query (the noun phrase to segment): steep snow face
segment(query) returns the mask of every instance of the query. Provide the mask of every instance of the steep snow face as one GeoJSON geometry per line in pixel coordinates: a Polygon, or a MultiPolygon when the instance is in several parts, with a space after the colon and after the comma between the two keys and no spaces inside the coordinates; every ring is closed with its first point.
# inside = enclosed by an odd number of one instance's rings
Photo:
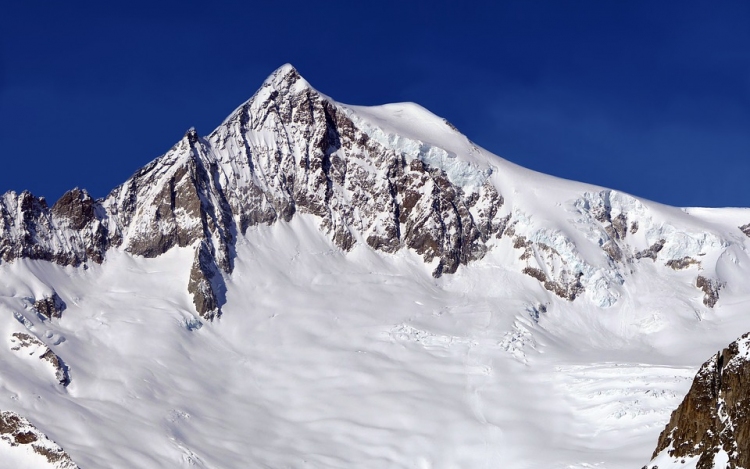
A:
{"type": "Polygon", "coordinates": [[[431,167],[444,172],[450,182],[460,187],[479,188],[487,179],[494,169],[490,159],[483,157],[478,147],[461,134],[449,123],[414,103],[403,103],[371,107],[345,106],[344,111],[347,117],[370,138],[381,145],[403,155],[408,162],[416,158],[431,167]]]}

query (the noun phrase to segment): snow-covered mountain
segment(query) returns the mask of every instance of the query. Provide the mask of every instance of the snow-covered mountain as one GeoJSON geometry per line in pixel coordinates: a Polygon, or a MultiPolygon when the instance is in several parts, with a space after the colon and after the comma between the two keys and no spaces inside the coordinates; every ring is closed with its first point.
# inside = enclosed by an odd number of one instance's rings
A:
{"type": "Polygon", "coordinates": [[[611,190],[551,177],[521,168],[476,146],[445,120],[410,102],[365,108],[338,103],[315,90],[288,64],[275,71],[254,95],[205,138],[192,129],[173,147],[99,201],[77,188],[51,206],[29,193],[6,193],[0,200],[0,332],[8,340],[0,366],[0,407],[19,413],[59,443],[81,467],[417,467],[639,467],[648,461],[659,432],[690,385],[689,380],[706,357],[750,327],[741,307],[749,295],[750,209],[675,209],[611,190]]]}

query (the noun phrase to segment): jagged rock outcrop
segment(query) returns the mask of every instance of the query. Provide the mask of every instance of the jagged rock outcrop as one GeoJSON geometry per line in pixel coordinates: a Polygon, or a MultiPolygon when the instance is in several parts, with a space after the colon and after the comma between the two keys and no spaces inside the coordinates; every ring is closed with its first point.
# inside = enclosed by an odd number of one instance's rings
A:
{"type": "Polygon", "coordinates": [[[36,357],[48,363],[51,367],[59,384],[66,387],[70,382],[70,376],[68,367],[59,356],[52,351],[49,347],[36,337],[24,332],[15,332],[10,337],[11,350],[20,353],[25,353],[32,357],[36,357]]]}
{"type": "Polygon", "coordinates": [[[188,291],[192,296],[195,308],[199,315],[205,319],[212,320],[220,314],[219,306],[220,302],[217,295],[223,294],[221,280],[221,274],[216,264],[207,244],[202,242],[195,252],[194,261],[191,268],[188,286],[188,291]]]}
{"type": "Polygon", "coordinates": [[[77,266],[88,260],[100,263],[109,244],[106,227],[102,224],[105,216],[98,201],[94,201],[85,191],[75,189],[65,194],[50,210],[44,198],[38,198],[26,191],[19,194],[9,192],[0,197],[0,260],[8,262],[18,258],[38,259],[50,261],[63,265],[72,265],[77,266]]]}
{"type": "Polygon", "coordinates": [[[530,267],[526,267],[521,271],[527,275],[538,280],[543,285],[545,289],[555,294],[559,297],[572,301],[576,299],[584,290],[584,288],[580,281],[581,274],[572,279],[567,282],[563,283],[551,280],[548,277],[545,272],[538,268],[530,267]]]}
{"type": "Polygon", "coordinates": [[[44,319],[60,318],[62,317],[62,313],[66,308],[66,304],[55,291],[50,296],[46,296],[34,302],[33,306],[37,313],[44,319]]]}
{"type": "Polygon", "coordinates": [[[54,468],[59,469],[78,469],[78,466],[62,448],[40,431],[26,419],[14,412],[8,411],[0,411],[0,437],[13,447],[27,447],[44,459],[54,468]]]}
{"type": "Polygon", "coordinates": [[[217,166],[210,154],[210,150],[192,128],[167,154],[143,168],[124,184],[114,190],[104,202],[106,209],[116,228],[115,238],[121,239],[125,250],[146,257],[155,257],[176,246],[184,247],[205,240],[211,247],[212,254],[224,271],[231,272],[232,266],[231,250],[234,242],[234,230],[231,210],[218,180],[217,166]]]}
{"type": "Polygon", "coordinates": [[[655,262],[659,253],[663,248],[667,240],[660,239],[646,249],[638,252],[634,255],[636,259],[650,258],[655,262]]]}
{"type": "Polygon", "coordinates": [[[750,223],[748,223],[748,224],[740,226],[739,228],[743,233],[749,237],[750,237],[750,223]]]}
{"type": "Polygon", "coordinates": [[[690,257],[684,257],[684,258],[668,260],[665,265],[675,270],[681,270],[686,269],[694,265],[700,266],[700,261],[690,257]]]}
{"type": "Polygon", "coordinates": [[[66,231],[71,245],[76,247],[78,252],[72,257],[71,264],[76,265],[87,260],[98,263],[102,262],[106,251],[111,243],[105,223],[106,215],[99,201],[94,200],[85,190],[75,188],[62,196],[51,208],[51,213],[54,221],[59,230],[66,231]]]}
{"type": "Polygon", "coordinates": [[[697,469],[713,469],[715,461],[722,461],[727,469],[750,468],[750,334],[746,334],[706,361],[699,370],[687,395],[680,405],[672,414],[669,422],[661,434],[652,458],[669,458],[674,462],[681,462],[691,458],[697,458],[697,469]]]}
{"type": "Polygon", "coordinates": [[[707,278],[699,275],[696,280],[696,287],[703,291],[704,295],[703,302],[707,307],[712,308],[715,306],[719,298],[719,292],[723,286],[723,284],[717,280],[707,278]]]}

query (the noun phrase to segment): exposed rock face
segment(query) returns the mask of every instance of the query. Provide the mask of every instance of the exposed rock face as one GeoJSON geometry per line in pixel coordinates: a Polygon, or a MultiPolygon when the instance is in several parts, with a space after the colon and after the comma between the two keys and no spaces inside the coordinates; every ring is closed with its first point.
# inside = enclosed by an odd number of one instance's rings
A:
{"type": "Polygon", "coordinates": [[[347,111],[310,88],[294,69],[282,69],[269,79],[253,98],[225,121],[208,139],[216,150],[226,179],[226,191],[232,194],[228,199],[242,233],[251,225],[289,219],[297,212],[313,214],[321,218],[321,227],[342,250],[349,250],[361,239],[375,249],[390,252],[403,248],[412,248],[428,262],[438,259],[434,274],[451,273],[460,265],[482,257],[487,247],[483,244],[502,226],[498,212],[504,200],[489,182],[472,188],[452,184],[445,171],[427,164],[417,155],[409,155],[370,136],[371,130],[358,124],[347,111]],[[270,142],[261,136],[269,134],[283,137],[270,142]]]}
{"type": "Polygon", "coordinates": [[[743,233],[749,237],[750,237],[750,223],[747,224],[739,227],[739,228],[743,233]]]}
{"type": "Polygon", "coordinates": [[[67,366],[58,355],[57,355],[39,339],[27,333],[19,332],[11,334],[11,350],[21,353],[26,353],[31,356],[35,356],[49,364],[54,372],[58,383],[63,386],[67,386],[70,382],[69,370],[67,366]]]}
{"type": "Polygon", "coordinates": [[[697,260],[689,257],[685,257],[680,259],[672,259],[668,261],[665,265],[675,270],[682,270],[688,268],[693,265],[700,265],[700,262],[697,260]]]}
{"type": "Polygon", "coordinates": [[[52,209],[48,207],[44,198],[38,198],[27,192],[19,194],[9,192],[0,197],[0,260],[8,262],[18,258],[40,259],[54,262],[63,265],[79,265],[89,259],[101,263],[104,253],[109,246],[106,228],[103,223],[105,215],[101,208],[100,203],[92,200],[86,192],[75,189],[64,195],[52,209]]]}
{"type": "Polygon", "coordinates": [[[98,201],[93,200],[86,191],[76,188],[66,193],[53,205],[51,212],[56,225],[64,230],[70,231],[72,236],[69,241],[83,249],[83,255],[79,254],[70,263],[76,265],[89,259],[97,263],[101,263],[110,243],[107,229],[103,222],[106,218],[106,214],[98,201]]]}
{"type": "Polygon", "coordinates": [[[522,272],[538,280],[543,285],[545,289],[554,293],[560,297],[572,301],[584,291],[584,287],[580,284],[580,275],[566,283],[563,283],[550,280],[545,273],[545,272],[540,269],[532,267],[525,267],[522,272]]]}
{"type": "Polygon", "coordinates": [[[722,351],[717,353],[702,365],[694,380],[689,392],[678,408],[673,412],[669,422],[659,438],[653,458],[666,454],[678,462],[686,458],[697,458],[697,469],[714,469],[714,459],[728,458],[727,469],[750,468],[750,373],[750,334],[746,334],[722,351]]]}
{"type": "Polygon", "coordinates": [[[188,286],[188,292],[192,295],[195,308],[199,315],[205,319],[211,320],[220,314],[217,294],[222,294],[222,284],[219,282],[221,275],[208,246],[204,243],[201,243],[200,247],[196,249],[194,261],[191,268],[188,286]]]}
{"type": "Polygon", "coordinates": [[[657,258],[658,254],[663,248],[667,240],[661,239],[653,244],[647,249],[636,253],[635,256],[636,259],[649,258],[655,261],[657,258]]]}
{"type": "Polygon", "coordinates": [[[231,210],[218,180],[218,170],[207,146],[192,128],[180,142],[165,155],[140,170],[127,182],[113,191],[104,203],[112,220],[116,220],[117,233],[116,238],[122,238],[124,247],[128,252],[146,257],[156,257],[175,246],[186,247],[198,241],[207,241],[217,262],[226,272],[231,272],[232,266],[230,251],[234,241],[234,229],[231,210]]]}
{"type": "Polygon", "coordinates": [[[715,306],[719,298],[719,292],[723,285],[719,281],[701,276],[698,276],[696,280],[696,287],[700,289],[704,292],[704,297],[703,302],[707,307],[712,308],[715,306]]]}
{"type": "Polygon", "coordinates": [[[7,411],[0,411],[0,437],[14,447],[27,446],[49,462],[55,469],[78,469],[78,465],[74,463],[68,454],[58,445],[41,432],[26,419],[13,412],[7,411]]]}
{"type": "Polygon", "coordinates": [[[62,299],[58,296],[56,292],[53,292],[51,296],[46,296],[34,302],[34,307],[38,314],[44,319],[61,318],[62,316],[62,312],[66,309],[66,305],[62,299]]]}

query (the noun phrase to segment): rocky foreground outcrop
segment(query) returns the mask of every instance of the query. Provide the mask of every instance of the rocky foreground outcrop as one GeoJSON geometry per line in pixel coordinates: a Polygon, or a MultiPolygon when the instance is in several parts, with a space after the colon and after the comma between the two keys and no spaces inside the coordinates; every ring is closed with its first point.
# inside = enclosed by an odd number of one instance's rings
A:
{"type": "Polygon", "coordinates": [[[743,336],[705,362],[699,370],[687,395],[680,405],[672,414],[669,422],[659,438],[652,462],[647,468],[652,469],[656,467],[655,462],[669,461],[667,466],[663,464],[659,467],[673,467],[674,463],[685,463],[691,460],[697,469],[710,469],[716,468],[737,469],[750,467],[750,333],[743,336]]]}

